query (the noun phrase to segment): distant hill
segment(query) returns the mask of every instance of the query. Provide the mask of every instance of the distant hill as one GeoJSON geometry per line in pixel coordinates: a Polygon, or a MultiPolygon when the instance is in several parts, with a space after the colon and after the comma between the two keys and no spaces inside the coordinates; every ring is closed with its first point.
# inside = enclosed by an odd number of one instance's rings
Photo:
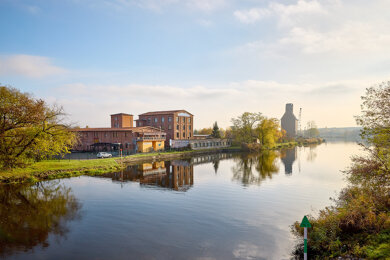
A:
{"type": "Polygon", "coordinates": [[[319,136],[326,139],[327,140],[331,141],[332,140],[338,140],[355,141],[359,142],[361,141],[360,132],[362,128],[360,127],[345,127],[341,128],[319,128],[319,136]]]}

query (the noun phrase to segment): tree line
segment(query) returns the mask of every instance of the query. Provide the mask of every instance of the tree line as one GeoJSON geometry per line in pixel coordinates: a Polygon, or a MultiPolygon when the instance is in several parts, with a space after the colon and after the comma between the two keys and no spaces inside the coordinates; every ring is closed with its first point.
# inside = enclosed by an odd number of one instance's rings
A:
{"type": "Polygon", "coordinates": [[[245,112],[241,115],[231,119],[232,126],[225,129],[219,128],[217,122],[215,122],[212,128],[205,128],[194,131],[194,134],[208,135],[215,138],[232,138],[236,145],[246,144],[247,145],[257,144],[259,147],[270,148],[274,147],[277,142],[285,141],[286,137],[286,132],[280,128],[280,123],[278,119],[274,118],[268,118],[259,112],[255,113],[245,112]]]}

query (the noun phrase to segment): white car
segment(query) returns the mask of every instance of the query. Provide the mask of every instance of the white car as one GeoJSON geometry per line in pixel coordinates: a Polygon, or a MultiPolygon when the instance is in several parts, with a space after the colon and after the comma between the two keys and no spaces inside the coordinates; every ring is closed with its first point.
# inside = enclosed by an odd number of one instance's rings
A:
{"type": "Polygon", "coordinates": [[[112,156],[112,154],[105,152],[100,152],[97,154],[97,158],[111,158],[112,156]]]}

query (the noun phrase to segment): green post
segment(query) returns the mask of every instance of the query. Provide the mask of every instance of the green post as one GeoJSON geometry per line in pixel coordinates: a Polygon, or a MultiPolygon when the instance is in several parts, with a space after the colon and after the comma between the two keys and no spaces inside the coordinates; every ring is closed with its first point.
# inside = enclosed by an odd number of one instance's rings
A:
{"type": "Polygon", "coordinates": [[[307,260],[307,228],[310,227],[311,227],[311,225],[306,216],[305,215],[300,225],[300,227],[304,227],[304,260],[307,260]]]}

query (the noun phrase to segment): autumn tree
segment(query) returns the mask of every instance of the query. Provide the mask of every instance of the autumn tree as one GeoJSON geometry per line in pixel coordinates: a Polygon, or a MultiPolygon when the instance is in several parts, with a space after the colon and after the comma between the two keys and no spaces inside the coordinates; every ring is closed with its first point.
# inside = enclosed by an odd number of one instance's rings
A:
{"type": "Polygon", "coordinates": [[[246,143],[252,143],[256,141],[257,137],[257,135],[255,129],[260,122],[264,119],[263,115],[260,113],[256,113],[244,112],[241,116],[232,119],[233,126],[232,127],[233,134],[235,138],[236,141],[246,143]]]}
{"type": "Polygon", "coordinates": [[[74,133],[70,132],[67,125],[62,122],[64,115],[63,108],[55,106],[49,106],[43,99],[37,99],[26,93],[23,93],[16,89],[11,87],[0,86],[0,168],[11,168],[23,166],[31,162],[36,161],[51,156],[63,154],[67,153],[76,141],[76,137],[74,133]]]}
{"type": "Polygon", "coordinates": [[[282,133],[280,129],[279,122],[279,120],[275,118],[266,118],[264,117],[262,121],[257,125],[256,131],[260,144],[267,147],[273,147],[278,140],[282,137],[282,133]]]}
{"type": "Polygon", "coordinates": [[[216,121],[213,126],[213,128],[211,136],[215,138],[221,138],[221,135],[220,130],[216,121]]]}
{"type": "Polygon", "coordinates": [[[232,130],[234,139],[238,142],[249,144],[259,142],[261,146],[268,147],[273,147],[278,140],[282,139],[283,133],[280,129],[279,120],[275,118],[268,118],[264,116],[260,113],[252,113],[246,112],[237,118],[232,119],[233,125],[232,130]]]}
{"type": "Polygon", "coordinates": [[[305,136],[309,137],[310,138],[318,137],[319,135],[319,131],[315,122],[316,121],[309,121],[307,124],[307,129],[305,131],[305,136]]]}
{"type": "MultiPolygon", "coordinates": [[[[212,128],[201,128],[203,129],[196,130],[196,134],[203,135],[211,135],[213,130],[212,128]]],[[[195,130],[194,133],[195,135],[195,130]]]]}

